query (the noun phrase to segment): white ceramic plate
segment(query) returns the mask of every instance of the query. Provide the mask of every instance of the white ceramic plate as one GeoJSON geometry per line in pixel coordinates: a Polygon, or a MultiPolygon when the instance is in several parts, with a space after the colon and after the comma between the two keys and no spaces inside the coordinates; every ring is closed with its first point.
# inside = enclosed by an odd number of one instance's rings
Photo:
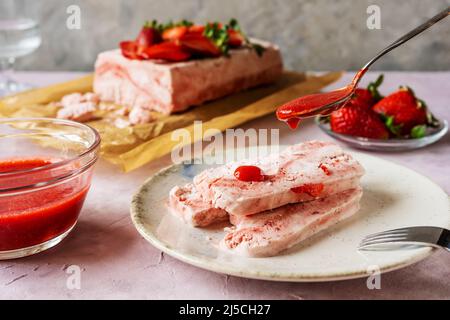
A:
{"type": "Polygon", "coordinates": [[[363,237],[371,233],[399,227],[424,225],[446,227],[450,227],[449,198],[443,190],[427,178],[399,165],[366,154],[351,152],[365,168],[366,173],[362,180],[364,192],[360,212],[350,219],[341,223],[330,229],[318,234],[278,256],[267,258],[245,258],[221,252],[216,245],[224,235],[223,227],[206,229],[190,227],[167,211],[166,202],[169,190],[176,185],[182,185],[191,181],[193,176],[205,169],[208,165],[174,165],[159,172],[146,181],[133,198],[131,209],[132,219],[139,233],[153,245],[164,252],[182,261],[204,269],[236,276],[277,281],[290,281],[307,282],[340,280],[367,276],[369,271],[378,268],[383,272],[401,268],[423,259],[432,253],[434,249],[427,247],[384,252],[358,252],[356,248],[363,237]]]}

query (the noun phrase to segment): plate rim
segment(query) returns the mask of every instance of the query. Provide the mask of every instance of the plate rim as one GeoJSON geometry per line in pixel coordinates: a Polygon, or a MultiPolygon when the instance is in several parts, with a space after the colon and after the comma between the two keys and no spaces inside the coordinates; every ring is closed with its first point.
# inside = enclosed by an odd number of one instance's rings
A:
{"type": "MultiPolygon", "coordinates": [[[[319,273],[310,274],[302,273],[278,273],[275,275],[271,272],[255,272],[250,270],[242,271],[237,271],[214,262],[214,260],[205,260],[194,255],[180,252],[160,240],[151,232],[146,228],[140,218],[142,212],[140,204],[143,202],[140,199],[145,192],[148,186],[152,181],[173,168],[182,165],[182,164],[172,164],[159,170],[146,179],[133,195],[130,208],[130,213],[133,224],[142,237],[159,250],[178,260],[202,269],[218,273],[245,278],[270,281],[285,282],[324,282],[348,280],[362,278],[370,276],[366,271],[344,272],[340,273],[336,272],[332,275],[327,275],[319,273]]],[[[380,273],[385,273],[401,269],[422,261],[439,249],[432,247],[424,247],[421,252],[403,261],[384,266],[380,268],[380,273]]],[[[383,161],[410,171],[426,179],[445,194],[450,199],[449,195],[436,183],[426,176],[421,174],[410,168],[404,166],[392,161],[361,152],[350,150],[345,151],[354,154],[361,154],[366,157],[373,158],[383,161]]],[[[279,145],[280,151],[288,145],[279,145]]],[[[450,227],[450,218],[447,226],[450,227]]]]}

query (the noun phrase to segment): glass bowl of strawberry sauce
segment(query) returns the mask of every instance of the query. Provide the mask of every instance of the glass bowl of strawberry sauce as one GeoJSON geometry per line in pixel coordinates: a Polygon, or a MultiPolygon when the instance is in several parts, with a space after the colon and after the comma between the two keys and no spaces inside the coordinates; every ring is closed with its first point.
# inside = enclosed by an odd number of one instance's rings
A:
{"type": "Polygon", "coordinates": [[[90,127],[76,122],[55,119],[33,118],[9,119],[2,118],[0,122],[0,260],[18,258],[34,254],[55,246],[72,230],[76,223],[91,183],[93,167],[98,157],[100,138],[97,132],[90,127]]]}

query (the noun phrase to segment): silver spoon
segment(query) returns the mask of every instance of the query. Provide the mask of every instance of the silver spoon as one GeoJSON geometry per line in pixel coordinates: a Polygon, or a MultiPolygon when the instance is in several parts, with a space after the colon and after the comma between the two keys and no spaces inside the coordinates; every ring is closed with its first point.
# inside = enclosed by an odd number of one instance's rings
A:
{"type": "Polygon", "coordinates": [[[298,98],[283,105],[277,109],[277,115],[278,119],[289,123],[291,127],[296,127],[300,119],[311,117],[320,114],[325,115],[337,109],[345,104],[352,96],[355,91],[358,84],[366,72],[373,63],[386,54],[432,26],[439,21],[450,15],[450,7],[447,8],[403,36],[381,51],[368,62],[364,66],[355,76],[350,84],[342,88],[330,92],[308,95],[298,98]]]}

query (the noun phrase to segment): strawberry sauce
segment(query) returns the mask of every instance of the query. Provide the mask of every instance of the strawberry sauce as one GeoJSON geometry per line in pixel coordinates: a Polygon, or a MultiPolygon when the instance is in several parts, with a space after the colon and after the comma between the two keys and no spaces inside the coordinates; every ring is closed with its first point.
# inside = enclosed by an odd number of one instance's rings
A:
{"type": "MultiPolygon", "coordinates": [[[[62,234],[71,228],[76,222],[88,190],[89,184],[84,183],[82,177],[75,177],[66,182],[38,190],[37,188],[28,192],[17,191],[15,194],[0,190],[0,251],[5,251],[23,248],[43,243],[62,234]]],[[[29,170],[51,164],[50,160],[35,158],[37,159],[16,159],[4,161],[0,161],[0,173],[18,172],[22,170],[29,170]]],[[[9,185],[2,185],[3,190],[7,189],[9,185]]]]}
{"type": "Polygon", "coordinates": [[[327,109],[323,110],[321,109],[327,105],[334,104],[342,100],[351,95],[360,78],[364,75],[367,69],[361,69],[356,75],[351,84],[339,89],[334,90],[329,92],[313,94],[300,97],[289,102],[277,108],[276,115],[278,119],[287,123],[291,129],[295,129],[302,119],[319,115],[327,115],[333,110],[343,106],[343,104],[335,108],[331,108],[331,111],[327,109]]]}

